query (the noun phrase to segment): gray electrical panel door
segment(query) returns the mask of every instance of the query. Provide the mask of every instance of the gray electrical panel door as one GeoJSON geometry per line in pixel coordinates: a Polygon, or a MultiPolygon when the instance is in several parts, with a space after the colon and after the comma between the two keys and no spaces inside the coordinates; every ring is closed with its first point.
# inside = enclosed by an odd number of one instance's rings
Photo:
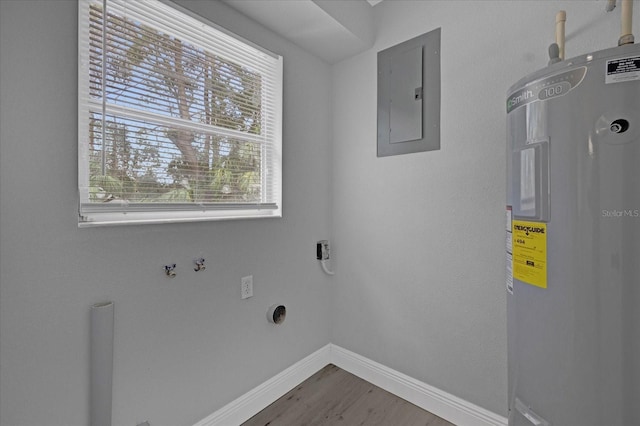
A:
{"type": "Polygon", "coordinates": [[[423,63],[422,46],[418,46],[393,55],[390,62],[390,70],[389,122],[390,143],[400,143],[422,139],[422,85],[423,63]]]}
{"type": "Polygon", "coordinates": [[[440,149],[440,28],[379,52],[378,57],[378,78],[377,153],[379,157],[440,149]]]}

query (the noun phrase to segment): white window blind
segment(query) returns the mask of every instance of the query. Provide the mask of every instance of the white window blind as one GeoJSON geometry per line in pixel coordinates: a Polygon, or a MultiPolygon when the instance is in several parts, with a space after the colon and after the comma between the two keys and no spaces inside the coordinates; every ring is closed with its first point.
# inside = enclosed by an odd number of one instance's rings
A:
{"type": "Polygon", "coordinates": [[[81,0],[79,11],[79,226],[125,223],[149,223],[281,216],[281,168],[282,58],[236,37],[166,3],[155,0],[81,0]]]}

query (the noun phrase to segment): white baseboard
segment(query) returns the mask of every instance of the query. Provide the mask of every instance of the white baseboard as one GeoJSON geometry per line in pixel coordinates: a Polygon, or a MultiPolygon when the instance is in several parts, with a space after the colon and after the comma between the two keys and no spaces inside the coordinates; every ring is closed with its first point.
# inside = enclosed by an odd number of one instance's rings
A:
{"type": "Polygon", "coordinates": [[[249,419],[328,364],[333,364],[446,420],[460,426],[507,426],[507,419],[483,408],[366,358],[333,344],[328,344],[267,381],[198,422],[193,426],[237,426],[249,419]]]}
{"type": "Polygon", "coordinates": [[[331,358],[333,364],[385,390],[459,426],[507,426],[507,419],[492,412],[399,372],[336,345],[331,345],[331,358]]]}
{"type": "Polygon", "coordinates": [[[305,380],[330,363],[331,344],[328,344],[245,394],[198,422],[193,426],[238,426],[262,410],[305,380]]]}

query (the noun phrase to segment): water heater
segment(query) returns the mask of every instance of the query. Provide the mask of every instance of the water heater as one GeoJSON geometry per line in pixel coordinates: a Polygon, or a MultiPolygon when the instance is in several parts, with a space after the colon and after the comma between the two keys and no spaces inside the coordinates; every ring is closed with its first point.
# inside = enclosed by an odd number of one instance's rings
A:
{"type": "Polygon", "coordinates": [[[506,226],[509,425],[540,426],[640,426],[640,45],[628,44],[555,63],[521,80],[510,88],[507,98],[507,191],[506,226]]]}

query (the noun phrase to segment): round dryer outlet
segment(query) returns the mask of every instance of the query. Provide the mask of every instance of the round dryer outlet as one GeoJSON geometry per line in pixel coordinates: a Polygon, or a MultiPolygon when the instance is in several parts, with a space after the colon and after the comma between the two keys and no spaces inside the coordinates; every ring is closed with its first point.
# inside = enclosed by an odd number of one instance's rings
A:
{"type": "Polygon", "coordinates": [[[284,305],[277,305],[277,304],[270,307],[267,314],[267,318],[269,322],[276,324],[280,324],[285,321],[286,313],[286,309],[284,305]]]}

